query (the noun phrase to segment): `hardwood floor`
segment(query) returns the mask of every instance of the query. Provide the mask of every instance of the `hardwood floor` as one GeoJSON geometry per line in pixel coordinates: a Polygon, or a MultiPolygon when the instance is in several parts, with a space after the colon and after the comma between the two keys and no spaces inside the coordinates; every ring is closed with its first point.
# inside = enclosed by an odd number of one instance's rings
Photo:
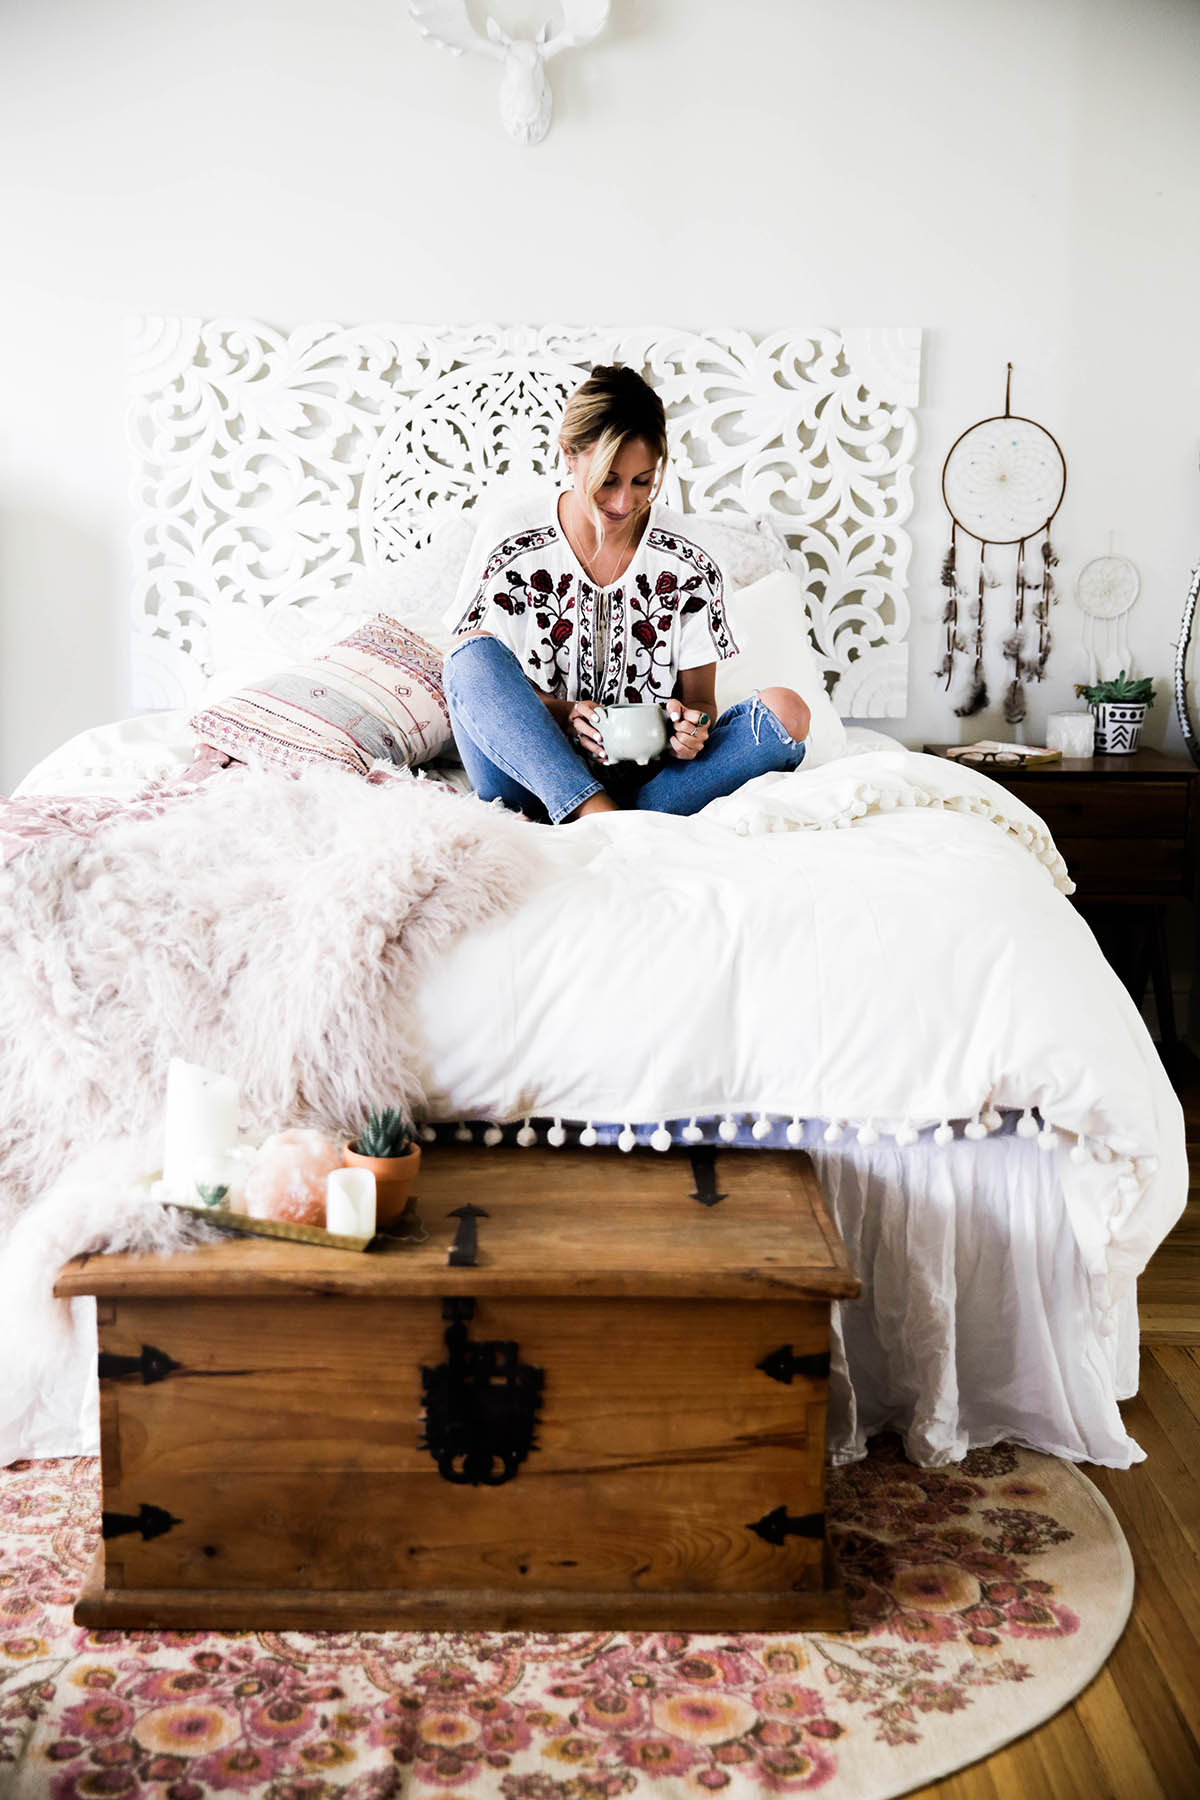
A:
{"type": "Polygon", "coordinates": [[[1147,1453],[1147,1461],[1127,1471],[1085,1468],[1116,1514],[1132,1551],[1137,1586],[1130,1621],[1107,1664],[1074,1703],[1040,1728],[991,1757],[940,1782],[916,1791],[921,1800],[1129,1800],[1196,1800],[1200,1793],[1200,1064],[1192,1060],[1179,1088],[1185,1108],[1192,1185],[1187,1210],[1148,1268],[1138,1288],[1143,1339],[1140,1392],[1121,1410],[1131,1433],[1147,1453]]]}

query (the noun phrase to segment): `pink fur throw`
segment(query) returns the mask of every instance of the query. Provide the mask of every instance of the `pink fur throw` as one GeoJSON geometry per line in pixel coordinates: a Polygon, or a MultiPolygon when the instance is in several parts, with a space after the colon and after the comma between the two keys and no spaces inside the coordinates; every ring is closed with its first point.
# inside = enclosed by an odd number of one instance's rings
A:
{"type": "Polygon", "coordinates": [[[58,837],[16,859],[0,879],[0,1237],[32,1197],[53,1183],[69,1156],[125,1134],[152,1132],[161,1116],[168,1060],[173,1054],[229,1074],[239,1085],[247,1134],[310,1123],[338,1138],[371,1107],[420,1108],[422,1097],[414,1071],[417,1029],[410,1003],[417,968],[455,936],[519,899],[538,861],[535,830],[509,815],[405,774],[379,782],[315,768],[294,779],[246,770],[222,772],[165,813],[109,822],[93,838],[58,837]]]}

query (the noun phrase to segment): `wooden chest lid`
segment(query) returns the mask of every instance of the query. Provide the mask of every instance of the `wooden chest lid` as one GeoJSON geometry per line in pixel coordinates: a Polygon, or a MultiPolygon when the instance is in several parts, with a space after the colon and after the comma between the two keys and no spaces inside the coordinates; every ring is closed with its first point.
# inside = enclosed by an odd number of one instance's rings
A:
{"type": "Polygon", "coordinates": [[[803,1153],[746,1151],[589,1151],[446,1146],[424,1153],[417,1190],[418,1209],[428,1238],[416,1246],[393,1245],[365,1254],[267,1239],[236,1237],[171,1255],[116,1254],[77,1258],[60,1272],[57,1295],[249,1297],[313,1292],[368,1296],[477,1295],[746,1299],[765,1296],[828,1299],[856,1296],[860,1288],[828,1216],[812,1164],[803,1153]],[[474,1267],[452,1267],[448,1259],[461,1223],[455,1211],[468,1203],[476,1207],[477,1259],[474,1267]]]}

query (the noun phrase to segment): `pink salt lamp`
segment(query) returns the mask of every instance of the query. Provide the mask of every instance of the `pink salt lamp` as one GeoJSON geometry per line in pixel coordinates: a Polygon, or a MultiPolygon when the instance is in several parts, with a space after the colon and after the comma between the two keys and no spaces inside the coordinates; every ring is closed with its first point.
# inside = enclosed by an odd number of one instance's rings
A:
{"type": "Polygon", "coordinates": [[[274,1134],[265,1141],[255,1157],[245,1185],[245,1212],[253,1217],[325,1227],[325,1186],[328,1173],[343,1166],[342,1150],[313,1128],[293,1128],[274,1134]]]}

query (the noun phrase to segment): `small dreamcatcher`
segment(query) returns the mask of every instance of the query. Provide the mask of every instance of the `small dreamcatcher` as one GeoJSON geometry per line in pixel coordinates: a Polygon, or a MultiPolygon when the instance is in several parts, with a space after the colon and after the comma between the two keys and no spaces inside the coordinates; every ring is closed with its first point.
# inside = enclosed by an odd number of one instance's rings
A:
{"type": "Polygon", "coordinates": [[[1082,640],[1089,667],[1089,678],[1093,685],[1131,667],[1127,628],[1127,615],[1139,597],[1141,576],[1135,564],[1127,558],[1112,553],[1110,537],[1109,554],[1091,559],[1081,570],[1076,581],[1076,601],[1084,615],[1082,640]]]}
{"type": "Polygon", "coordinates": [[[950,690],[960,657],[971,655],[970,683],[963,701],[953,710],[966,718],[989,704],[984,664],[986,593],[1006,580],[998,550],[1016,545],[1015,563],[1010,566],[1013,591],[1012,627],[1003,644],[1003,656],[1013,669],[1004,696],[1004,719],[1014,725],[1025,717],[1025,681],[1042,681],[1051,645],[1049,613],[1058,596],[1052,572],[1058,561],[1050,541],[1050,526],[1066,491],[1065,456],[1051,433],[1032,420],[1010,414],[1012,364],[1007,365],[1005,414],[981,421],[960,435],[951,448],[942,471],[942,492],[952,519],[951,541],[940,579],[948,594],[942,617],[946,632],[945,656],[937,672],[950,690]],[[977,565],[965,556],[964,536],[979,544],[977,565]]]}

